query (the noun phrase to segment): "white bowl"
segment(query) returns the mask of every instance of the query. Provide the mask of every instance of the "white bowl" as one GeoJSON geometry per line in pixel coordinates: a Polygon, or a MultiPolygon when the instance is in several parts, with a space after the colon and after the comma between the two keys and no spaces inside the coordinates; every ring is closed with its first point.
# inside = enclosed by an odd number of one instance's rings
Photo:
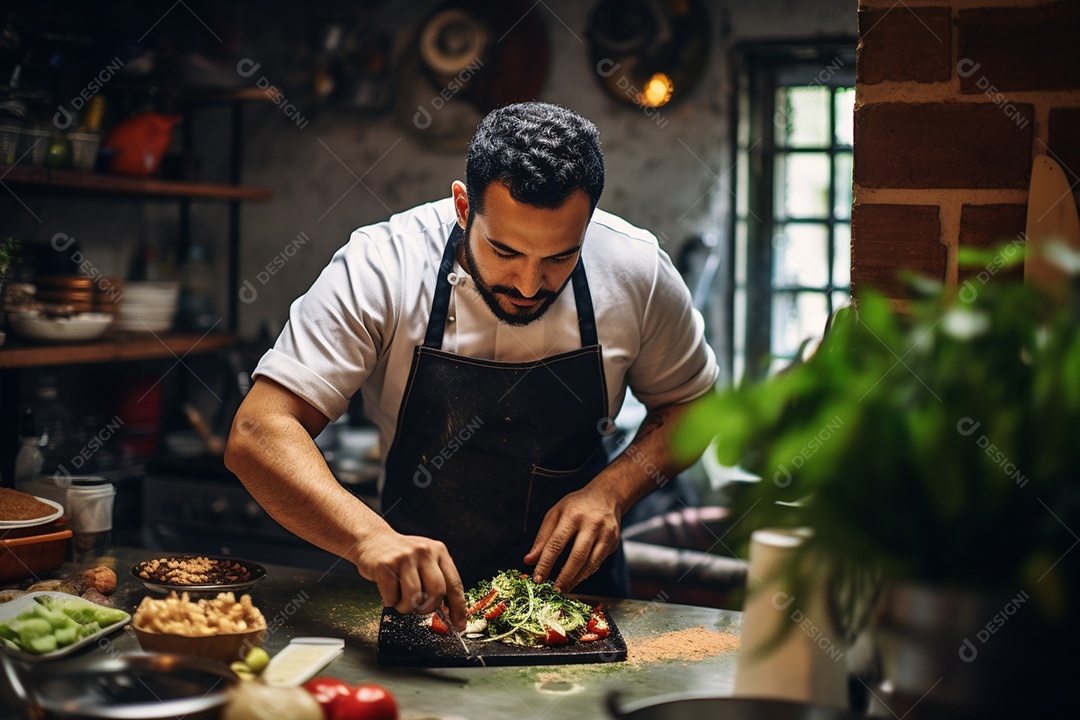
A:
{"type": "Polygon", "coordinates": [[[172,326],[172,318],[164,320],[122,319],[117,321],[116,327],[121,330],[132,332],[147,332],[160,333],[169,331],[172,326]]]}
{"type": "Polygon", "coordinates": [[[124,320],[131,320],[144,319],[148,320],[153,319],[161,320],[166,319],[171,319],[175,314],[175,309],[155,309],[130,308],[122,310],[119,314],[120,318],[124,320]]]}
{"type": "Polygon", "coordinates": [[[120,304],[121,312],[129,308],[171,310],[175,310],[178,302],[180,290],[180,283],[175,281],[150,281],[146,282],[137,282],[125,284],[120,304]]]}
{"type": "Polygon", "coordinates": [[[9,316],[12,329],[21,336],[29,339],[52,342],[62,342],[83,341],[95,339],[103,335],[113,322],[113,316],[109,314],[88,312],[77,314],[67,318],[46,318],[37,313],[16,313],[9,316]]]}

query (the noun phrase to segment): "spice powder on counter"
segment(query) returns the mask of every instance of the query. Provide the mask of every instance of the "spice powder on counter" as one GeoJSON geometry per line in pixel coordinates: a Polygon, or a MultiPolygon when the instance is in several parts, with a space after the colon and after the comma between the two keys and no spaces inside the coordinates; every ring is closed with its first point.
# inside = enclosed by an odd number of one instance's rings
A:
{"type": "Polygon", "coordinates": [[[736,650],[741,646],[740,638],[732,633],[706,630],[702,624],[698,626],[642,639],[628,645],[627,663],[634,665],[640,665],[654,662],[670,660],[700,661],[712,656],[736,650]]]}
{"type": "Polygon", "coordinates": [[[32,495],[9,488],[0,488],[0,521],[18,521],[31,520],[45,517],[54,513],[56,508],[41,501],[32,495]]]}

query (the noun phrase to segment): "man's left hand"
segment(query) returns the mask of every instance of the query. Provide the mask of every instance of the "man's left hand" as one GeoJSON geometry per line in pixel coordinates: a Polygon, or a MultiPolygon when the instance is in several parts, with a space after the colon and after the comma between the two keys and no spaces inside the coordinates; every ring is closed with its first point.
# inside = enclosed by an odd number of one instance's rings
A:
{"type": "Polygon", "coordinates": [[[546,580],[554,564],[567,547],[571,549],[554,585],[559,592],[568,592],[598,569],[605,558],[618,548],[620,539],[620,517],[615,500],[607,493],[594,488],[591,484],[581,490],[568,494],[546,513],[532,548],[524,558],[525,564],[535,564],[533,579],[538,582],[546,580]]]}

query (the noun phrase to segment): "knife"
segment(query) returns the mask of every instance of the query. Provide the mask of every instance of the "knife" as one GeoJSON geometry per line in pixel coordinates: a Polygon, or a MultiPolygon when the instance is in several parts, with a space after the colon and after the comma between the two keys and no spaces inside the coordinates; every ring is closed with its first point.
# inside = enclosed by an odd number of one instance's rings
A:
{"type": "Polygon", "coordinates": [[[1080,253],[1080,221],[1070,185],[1060,165],[1047,155],[1041,154],[1034,159],[1030,184],[1026,229],[1026,246],[1024,276],[1026,281],[1060,294],[1068,281],[1066,274],[1057,263],[1052,262],[1045,255],[1049,245],[1055,242],[1061,243],[1080,253]]]}
{"type": "Polygon", "coordinates": [[[471,660],[478,660],[482,666],[486,667],[483,657],[471,650],[461,635],[451,623],[451,622],[440,604],[435,611],[436,614],[448,629],[448,630],[458,641],[461,645],[467,658],[471,660]]]}

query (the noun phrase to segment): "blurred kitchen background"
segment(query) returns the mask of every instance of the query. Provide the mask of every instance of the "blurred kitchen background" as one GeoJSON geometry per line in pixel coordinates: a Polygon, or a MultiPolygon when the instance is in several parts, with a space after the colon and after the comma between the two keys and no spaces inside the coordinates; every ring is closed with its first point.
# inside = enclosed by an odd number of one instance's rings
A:
{"type": "MultiPolygon", "coordinates": [[[[897,265],[956,282],[956,244],[986,245],[1022,222],[1032,137],[1076,137],[1077,112],[1048,109],[1075,80],[1066,69],[1044,74],[1026,97],[1051,120],[1031,125],[1032,105],[1002,106],[953,54],[952,25],[963,43],[1016,21],[940,8],[857,7],[851,0],[588,0],[437,2],[112,2],[8,2],[0,15],[0,228],[6,343],[0,350],[0,474],[8,487],[35,477],[103,476],[117,488],[112,542],[326,567],[329,560],[269,520],[220,462],[221,447],[254,365],[282,328],[291,302],[306,290],[353,229],[445,195],[462,175],[468,139],[485,111],[531,97],[565,105],[592,119],[601,131],[608,175],[601,207],[655,233],[688,282],[721,365],[721,383],[779,370],[823,333],[829,316],[848,302],[852,281],[852,188],[857,44],[861,44],[859,90],[883,110],[872,150],[886,160],[865,164],[862,281],[888,289],[897,265]],[[970,182],[947,176],[962,166],[947,155],[973,125],[958,116],[949,127],[928,124],[929,176],[892,163],[902,117],[912,86],[939,103],[966,94],[967,107],[1014,127],[972,140],[970,182]],[[920,222],[917,213],[941,203],[943,224],[920,222]],[[996,163],[1022,173],[995,177],[996,163]],[[972,198],[992,215],[967,212],[972,198]]],[[[651,598],[656,588],[677,589],[688,603],[735,605],[721,588],[740,586],[744,567],[718,545],[737,475],[704,461],[666,485],[627,517],[627,538],[641,541],[635,594],[651,598]]],[[[374,434],[357,404],[318,440],[340,481],[371,503],[379,467],[374,434]]],[[[1050,3],[1031,20],[1043,28],[1075,27],[1075,4],[1050,3]]],[[[644,410],[630,401],[618,423],[630,437],[644,410]]]]}

